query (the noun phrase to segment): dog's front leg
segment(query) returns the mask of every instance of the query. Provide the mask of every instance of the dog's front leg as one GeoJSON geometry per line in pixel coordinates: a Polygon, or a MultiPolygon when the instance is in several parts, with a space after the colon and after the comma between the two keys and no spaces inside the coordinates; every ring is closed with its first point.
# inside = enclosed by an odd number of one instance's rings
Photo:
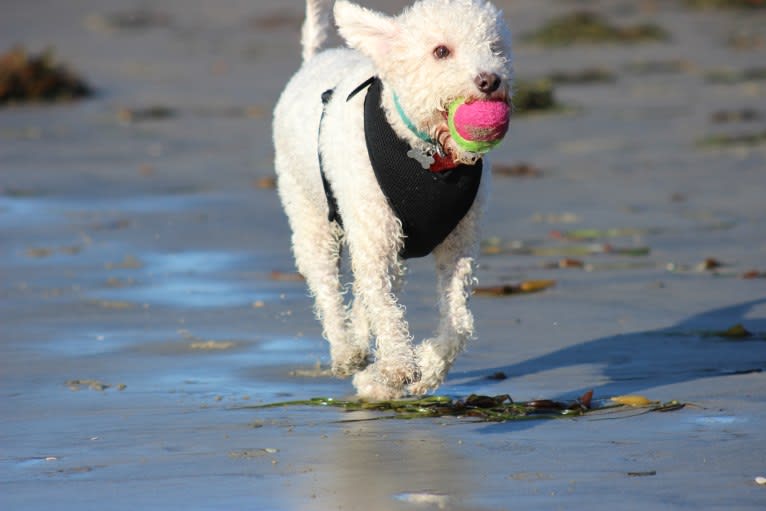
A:
{"type": "Polygon", "coordinates": [[[354,217],[350,215],[346,227],[352,269],[354,276],[355,301],[359,301],[376,344],[375,362],[353,378],[359,396],[370,399],[391,399],[406,394],[406,386],[419,378],[415,355],[403,307],[398,303],[395,291],[396,284],[403,271],[398,255],[402,245],[401,226],[392,214],[385,214],[375,219],[354,217]]]}
{"type": "Polygon", "coordinates": [[[434,338],[425,340],[417,349],[417,358],[422,378],[408,388],[412,394],[421,395],[437,388],[443,381],[456,358],[464,349],[467,341],[473,337],[474,330],[473,317],[468,307],[468,303],[474,282],[474,273],[475,258],[478,247],[478,219],[481,209],[480,205],[475,205],[445,241],[435,249],[434,254],[436,267],[440,317],[439,327],[434,338]]]}

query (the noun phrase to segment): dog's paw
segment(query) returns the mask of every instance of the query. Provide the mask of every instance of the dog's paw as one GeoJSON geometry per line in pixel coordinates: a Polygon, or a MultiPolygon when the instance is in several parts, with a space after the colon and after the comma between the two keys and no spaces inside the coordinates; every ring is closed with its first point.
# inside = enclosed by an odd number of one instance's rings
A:
{"type": "Polygon", "coordinates": [[[436,389],[441,385],[449,369],[449,365],[439,353],[434,344],[431,340],[427,340],[417,347],[416,354],[417,364],[420,370],[421,377],[418,381],[411,383],[408,387],[408,391],[414,395],[423,395],[436,389]]]}
{"type": "Polygon", "coordinates": [[[357,373],[367,367],[370,363],[370,355],[368,350],[356,347],[349,347],[337,350],[332,350],[332,364],[331,366],[333,375],[339,378],[344,378],[357,373]]]}
{"type": "Polygon", "coordinates": [[[374,365],[369,367],[365,370],[356,374],[353,379],[353,383],[359,397],[366,400],[373,401],[380,401],[396,399],[406,396],[406,390],[404,386],[390,386],[384,383],[374,365]]]}
{"type": "Polygon", "coordinates": [[[439,384],[435,385],[431,385],[426,382],[421,381],[414,384],[407,386],[407,391],[409,395],[416,396],[422,396],[427,394],[437,389],[439,384]]]}
{"type": "Polygon", "coordinates": [[[387,385],[393,387],[402,387],[413,384],[421,380],[421,372],[419,366],[414,360],[404,362],[398,361],[395,363],[383,361],[378,361],[374,364],[376,368],[380,380],[387,385]]]}

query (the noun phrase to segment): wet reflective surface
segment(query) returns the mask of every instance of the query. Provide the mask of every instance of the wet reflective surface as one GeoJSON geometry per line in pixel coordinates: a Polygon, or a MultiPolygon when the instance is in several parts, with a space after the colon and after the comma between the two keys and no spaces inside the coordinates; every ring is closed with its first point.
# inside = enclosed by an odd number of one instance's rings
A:
{"type": "MultiPolygon", "coordinates": [[[[700,148],[694,141],[711,133],[763,129],[762,119],[729,126],[710,123],[714,111],[762,104],[763,81],[724,85],[704,81],[706,69],[752,67],[759,54],[722,45],[730,31],[762,27],[764,13],[693,12],[677,7],[599,3],[615,19],[648,16],[675,33],[673,41],[660,45],[544,51],[518,45],[517,72],[531,77],[567,66],[607,65],[619,75],[616,83],[557,88],[560,102],[578,107],[563,114],[513,119],[508,140],[494,154],[499,163],[530,161],[543,170],[537,177],[497,177],[484,237],[504,250],[481,256],[480,283],[503,286],[536,279],[555,280],[555,286],[530,295],[473,298],[478,335],[439,392],[453,396],[510,394],[516,400],[574,398],[593,388],[597,399],[631,393],[694,404],[673,413],[498,424],[474,423],[463,419],[381,420],[373,413],[301,406],[253,410],[250,405],[323,396],[350,397],[351,382],[327,377],[328,351],[303,282],[274,276],[294,272],[287,225],[275,191],[262,183],[273,175],[269,112],[283,83],[298,64],[297,28],[302,17],[303,2],[163,2],[164,17],[148,16],[144,28],[113,28],[103,15],[126,9],[123,1],[75,2],[45,7],[19,3],[0,16],[0,43],[48,41],[103,91],[93,101],[68,105],[0,109],[0,509],[37,509],[471,510],[568,509],[763,509],[764,490],[752,481],[765,472],[766,446],[766,279],[741,277],[748,270],[766,271],[764,147],[700,148]],[[660,61],[672,53],[693,63],[673,73],[638,74],[623,67],[635,60],[660,61]],[[177,114],[163,119],[126,121],[119,109],[169,104],[177,114]],[[753,338],[734,340],[714,335],[740,322],[753,338]],[[594,229],[597,239],[574,239],[573,229],[594,229]],[[701,265],[708,257],[722,262],[718,268],[701,265]],[[581,259],[583,264],[560,264],[562,257],[581,259]]],[[[428,336],[437,323],[431,260],[413,260],[403,297],[416,341],[428,336]]],[[[506,2],[505,10],[518,27],[533,26],[567,6],[529,1],[506,2]]],[[[405,2],[368,2],[391,12],[405,2]]]]}

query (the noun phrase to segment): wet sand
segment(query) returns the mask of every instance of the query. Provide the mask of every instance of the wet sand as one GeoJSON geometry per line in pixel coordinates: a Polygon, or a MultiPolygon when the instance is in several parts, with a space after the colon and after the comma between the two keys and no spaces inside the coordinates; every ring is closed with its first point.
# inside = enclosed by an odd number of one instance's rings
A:
{"type": "MultiPolygon", "coordinates": [[[[349,397],[351,383],[311,372],[328,364],[328,352],[303,282],[295,279],[286,221],[268,181],[273,175],[269,114],[283,84],[299,64],[298,33],[302,1],[161,2],[140,22],[116,27],[110,15],[135,10],[121,1],[100,2],[7,3],[0,18],[0,50],[19,42],[36,51],[53,44],[59,57],[83,74],[99,92],[94,99],[72,104],[3,108],[0,117],[0,509],[502,510],[539,509],[761,510],[766,502],[766,489],[753,480],[766,474],[766,257],[765,144],[713,144],[711,136],[763,133],[766,126],[764,80],[713,80],[709,73],[763,68],[765,11],[692,11],[679,2],[504,2],[517,41],[515,66],[520,79],[599,66],[616,74],[616,82],[555,87],[563,112],[514,117],[508,140],[494,154],[499,165],[530,163],[541,170],[536,177],[496,177],[479,276],[482,285],[507,285],[535,279],[554,279],[557,285],[540,293],[505,297],[478,296],[473,299],[478,335],[438,393],[453,396],[510,394],[514,399],[572,399],[593,388],[597,399],[632,393],[693,404],[671,413],[587,415],[573,420],[478,423],[465,419],[375,420],[379,414],[304,407],[253,409],[252,405],[320,396],[349,397]],[[587,5],[621,24],[652,20],[672,34],[668,42],[547,49],[523,44],[520,37],[553,16],[587,5]],[[739,341],[715,334],[740,322],[753,336],[739,341]],[[732,36],[761,46],[731,47],[732,36]],[[755,120],[737,115],[743,108],[757,112],[755,120]],[[150,114],[157,105],[168,110],[164,117],[150,114]]],[[[413,260],[403,299],[417,340],[436,326],[431,260],[413,260]]],[[[405,1],[366,3],[394,13],[405,1]]]]}

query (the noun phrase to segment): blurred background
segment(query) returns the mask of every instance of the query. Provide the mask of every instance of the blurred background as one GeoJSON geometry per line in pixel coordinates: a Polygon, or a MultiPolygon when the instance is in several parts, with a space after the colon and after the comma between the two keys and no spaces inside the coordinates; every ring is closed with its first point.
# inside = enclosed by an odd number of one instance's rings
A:
{"type": "MultiPolygon", "coordinates": [[[[114,508],[157,508],[157,503],[189,509],[412,509],[417,499],[445,509],[508,509],[509,491],[519,508],[572,508],[568,496],[589,509],[616,509],[625,502],[639,502],[649,509],[677,509],[667,502],[712,509],[762,509],[763,493],[751,483],[763,461],[766,263],[766,6],[759,0],[498,0],[513,31],[515,50],[515,110],[507,140],[492,153],[494,186],[483,236],[475,310],[478,336],[439,393],[454,395],[509,393],[517,399],[575,397],[592,388],[599,398],[626,392],[705,403],[687,414],[611,422],[439,427],[428,421],[413,428],[395,421],[338,425],[342,412],[295,411],[241,412],[246,404],[351,394],[351,384],[327,376],[328,351],[301,278],[293,268],[288,228],[275,191],[270,113],[286,81],[300,65],[299,32],[304,10],[303,0],[130,0],[0,0],[0,444],[0,506],[4,509],[70,508],[112,503],[114,508]],[[656,471],[662,477],[627,478],[630,471],[656,471]]],[[[403,297],[416,340],[428,336],[436,320],[430,259],[413,260],[403,297]]],[[[362,4],[394,15],[409,2],[366,0],[362,4]]]]}

